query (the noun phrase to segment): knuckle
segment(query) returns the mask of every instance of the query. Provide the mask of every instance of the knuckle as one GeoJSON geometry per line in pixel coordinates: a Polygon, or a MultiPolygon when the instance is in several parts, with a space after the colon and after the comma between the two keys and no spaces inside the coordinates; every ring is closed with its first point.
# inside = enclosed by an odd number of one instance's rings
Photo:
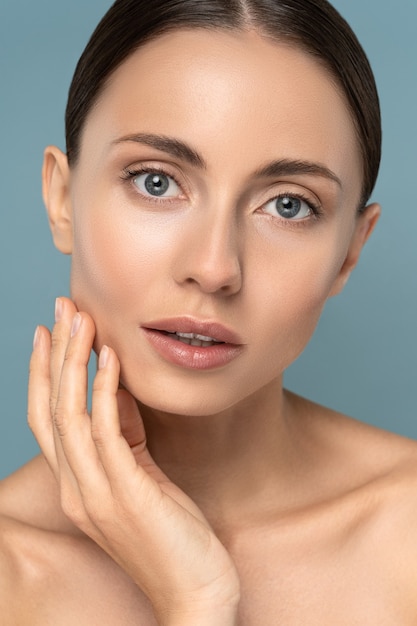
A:
{"type": "Polygon", "coordinates": [[[63,438],[65,437],[68,431],[68,422],[65,411],[63,409],[58,403],[55,408],[53,416],[53,420],[57,431],[60,437],[63,438]]]}
{"type": "Polygon", "coordinates": [[[98,449],[102,449],[105,447],[107,438],[106,434],[101,425],[98,425],[96,422],[92,421],[91,426],[91,436],[94,443],[98,449]]]}
{"type": "Polygon", "coordinates": [[[76,368],[80,366],[86,366],[86,360],[84,354],[80,353],[80,347],[70,343],[67,348],[63,357],[63,368],[76,368]]]}
{"type": "Polygon", "coordinates": [[[51,340],[51,348],[53,352],[55,352],[61,349],[63,345],[63,341],[60,333],[58,333],[55,328],[52,333],[51,340]]]}
{"type": "Polygon", "coordinates": [[[89,519],[93,521],[94,525],[100,528],[110,528],[114,522],[114,516],[106,500],[100,499],[89,499],[85,504],[86,511],[89,519]]]}
{"type": "Polygon", "coordinates": [[[82,527],[86,525],[87,518],[85,510],[78,496],[74,494],[72,490],[67,488],[63,488],[61,492],[61,506],[62,510],[67,517],[78,527],[82,527]]]}
{"type": "Polygon", "coordinates": [[[55,408],[57,404],[58,394],[55,392],[57,391],[53,391],[52,393],[51,391],[49,403],[51,415],[53,415],[55,412],[55,408]]]}
{"type": "Polygon", "coordinates": [[[66,365],[71,364],[74,359],[74,350],[70,347],[68,347],[64,355],[63,359],[63,363],[66,365]]]}

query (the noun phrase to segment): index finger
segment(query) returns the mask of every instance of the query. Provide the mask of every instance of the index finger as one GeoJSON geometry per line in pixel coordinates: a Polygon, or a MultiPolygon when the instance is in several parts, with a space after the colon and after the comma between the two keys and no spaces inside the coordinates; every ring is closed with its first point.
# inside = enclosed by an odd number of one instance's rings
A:
{"type": "Polygon", "coordinates": [[[50,410],[50,362],[51,336],[49,330],[42,326],[38,326],[35,332],[33,344],[33,350],[30,361],[30,368],[28,390],[28,414],[27,412],[28,423],[51,469],[57,478],[59,474],[58,465],[55,447],[53,427],[50,410]]]}

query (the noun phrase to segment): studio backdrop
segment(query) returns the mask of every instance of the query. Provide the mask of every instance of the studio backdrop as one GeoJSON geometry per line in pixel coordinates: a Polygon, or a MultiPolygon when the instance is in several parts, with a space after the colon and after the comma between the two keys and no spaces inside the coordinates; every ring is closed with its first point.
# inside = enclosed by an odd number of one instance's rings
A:
{"type": "MultiPolygon", "coordinates": [[[[382,218],[343,294],[329,302],[310,346],[286,374],[286,386],[298,393],[362,420],[411,437],[417,438],[416,392],[417,384],[417,115],[417,35],[417,3],[413,0],[334,0],[333,4],[351,24],[370,58],[379,88],[384,128],[383,157],[379,180],[372,199],[382,203],[382,218]]],[[[0,236],[1,297],[0,354],[0,478],[13,470],[39,451],[26,424],[27,376],[33,333],[37,323],[52,325],[54,300],[57,295],[68,295],[69,259],[59,254],[53,247],[41,198],[40,172],[44,145],[51,143],[64,147],[64,111],[68,87],[77,60],[93,28],[110,5],[110,0],[0,0],[1,221],[0,236]]]]}

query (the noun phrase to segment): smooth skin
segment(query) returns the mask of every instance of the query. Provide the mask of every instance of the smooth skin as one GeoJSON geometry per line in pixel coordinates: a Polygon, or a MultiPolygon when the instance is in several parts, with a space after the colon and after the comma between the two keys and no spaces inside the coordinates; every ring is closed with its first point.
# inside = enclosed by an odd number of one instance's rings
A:
{"type": "Polygon", "coordinates": [[[209,626],[342,625],[409,626],[417,624],[417,468],[415,443],[362,424],[282,390],[282,373],[307,344],[327,299],[343,289],[378,218],[381,208],[373,203],[358,215],[362,178],[361,157],[348,107],[325,69],[302,51],[247,33],[185,31],[162,36],[129,57],[115,73],[89,117],[82,137],[80,160],[71,170],[63,153],[53,146],[46,149],[43,174],[44,196],[55,244],[60,251],[72,255],[71,300],[58,297],[53,332],[40,325],[35,335],[29,382],[29,423],[44,453],[0,484],[1,554],[0,614],[9,626],[130,625],[209,626]],[[240,353],[224,366],[203,370],[175,364],[155,350],[143,331],[156,320],[180,316],[224,325],[239,337],[240,353]],[[99,354],[91,411],[87,411],[87,366],[92,347],[99,354]],[[166,195],[155,197],[146,188],[147,175],[162,171],[170,183],[166,195]],[[276,197],[300,200],[300,213],[291,218],[277,212],[276,197]],[[192,148],[195,157],[173,150],[172,138],[192,148]],[[171,140],[156,144],[155,136],[171,140]]]}
{"type": "Polygon", "coordinates": [[[126,391],[118,389],[120,368],[116,355],[106,346],[101,350],[98,371],[94,381],[91,420],[86,407],[86,370],[95,330],[91,317],[77,313],[74,318],[74,308],[69,301],[58,300],[55,342],[60,349],[53,352],[52,372],[59,373],[60,377],[49,376],[51,343],[45,329],[38,329],[31,366],[32,372],[29,389],[29,423],[37,435],[43,427],[49,431],[44,444],[38,436],[48,462],[61,489],[61,501],[63,510],[73,522],[115,560],[148,595],[161,623],[181,623],[190,615],[190,624],[200,612],[204,618],[218,604],[220,614],[234,613],[239,595],[238,579],[232,561],[195,504],[165,476],[153,461],[146,447],[146,439],[136,403],[126,391]],[[51,402],[54,430],[50,431],[50,420],[44,420],[51,402]],[[121,420],[127,425],[128,442],[121,434],[121,420]],[[132,552],[141,556],[132,562],[132,552]],[[158,552],[160,556],[155,569],[155,556],[158,552]]]}

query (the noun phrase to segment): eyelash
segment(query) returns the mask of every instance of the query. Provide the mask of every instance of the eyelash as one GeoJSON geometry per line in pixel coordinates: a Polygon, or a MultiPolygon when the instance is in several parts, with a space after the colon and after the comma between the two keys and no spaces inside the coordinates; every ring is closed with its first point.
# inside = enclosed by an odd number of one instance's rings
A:
{"type": "MultiPolygon", "coordinates": [[[[183,186],[174,174],[167,172],[163,167],[153,166],[149,167],[145,166],[141,167],[140,166],[133,169],[127,168],[123,169],[121,180],[129,182],[133,180],[138,176],[144,174],[160,174],[171,178],[183,192],[183,186]]],[[[178,198],[172,197],[163,197],[159,198],[156,196],[146,196],[137,191],[145,200],[152,202],[172,202],[178,200],[178,198]]]]}
{"type": "MultiPolygon", "coordinates": [[[[178,187],[182,190],[182,185],[174,174],[167,172],[164,168],[156,166],[149,167],[143,166],[132,169],[128,168],[123,169],[121,177],[124,181],[131,181],[138,176],[144,174],[161,174],[170,178],[176,183],[178,187]]],[[[286,192],[281,192],[276,196],[271,198],[262,204],[261,210],[270,202],[279,200],[285,198],[295,198],[306,203],[311,211],[313,219],[318,220],[323,215],[323,211],[319,203],[312,202],[310,198],[299,192],[288,191],[286,192]]],[[[172,202],[178,200],[175,197],[161,198],[149,196],[143,196],[147,201],[154,202],[172,202]]],[[[281,218],[277,214],[277,218],[271,217],[273,219],[279,219],[284,222],[288,222],[291,226],[301,226],[308,219],[293,220],[281,218]]]]}
{"type": "MultiPolygon", "coordinates": [[[[286,192],[281,192],[276,196],[273,197],[263,204],[262,208],[271,202],[280,200],[286,198],[294,198],[306,203],[310,210],[314,219],[319,219],[323,214],[322,208],[320,204],[312,201],[311,198],[299,192],[288,191],[286,192]]],[[[298,220],[292,220],[281,218],[285,221],[291,222],[295,222],[298,220]]],[[[298,222],[304,222],[301,218],[298,222]]]]}

